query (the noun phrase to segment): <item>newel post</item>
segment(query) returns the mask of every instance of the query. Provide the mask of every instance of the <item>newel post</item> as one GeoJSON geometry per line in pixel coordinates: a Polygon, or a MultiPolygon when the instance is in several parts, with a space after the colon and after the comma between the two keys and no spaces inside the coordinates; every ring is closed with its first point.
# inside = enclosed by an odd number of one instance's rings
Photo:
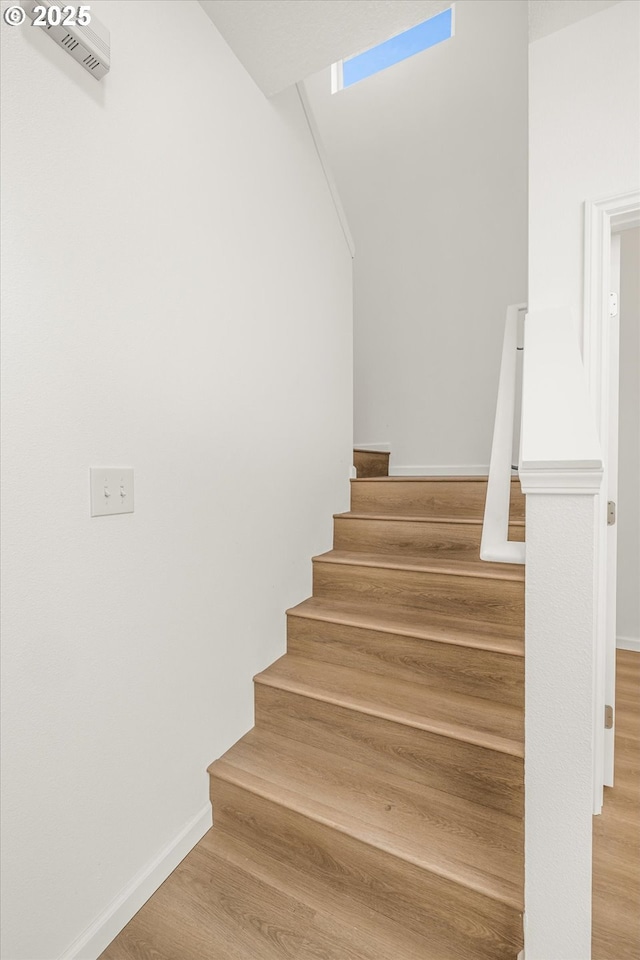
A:
{"type": "Polygon", "coordinates": [[[527,496],[527,558],[525,602],[526,670],[525,703],[525,960],[590,960],[591,951],[592,843],[596,611],[595,592],[599,475],[595,471],[581,487],[560,484],[540,489],[534,477],[525,475],[522,487],[527,496]]]}
{"type": "Polygon", "coordinates": [[[546,311],[528,315],[525,332],[525,362],[523,382],[523,416],[520,478],[526,500],[525,681],[525,960],[591,960],[592,847],[593,789],[598,714],[597,679],[597,605],[598,523],[602,462],[574,327],[565,311],[546,311]]]}

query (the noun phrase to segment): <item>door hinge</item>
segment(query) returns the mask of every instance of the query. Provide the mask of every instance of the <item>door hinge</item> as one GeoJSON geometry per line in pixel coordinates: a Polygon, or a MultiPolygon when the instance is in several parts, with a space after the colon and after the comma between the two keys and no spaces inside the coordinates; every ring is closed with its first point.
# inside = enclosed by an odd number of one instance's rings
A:
{"type": "Polygon", "coordinates": [[[613,501],[608,501],[607,508],[607,525],[614,525],[616,521],[616,503],[613,501]]]}
{"type": "Polygon", "coordinates": [[[613,707],[609,705],[605,705],[605,712],[604,723],[605,729],[613,729],[613,707]]]}
{"type": "Polygon", "coordinates": [[[610,292],[609,297],[609,314],[610,318],[616,317],[618,313],[618,297],[616,292],[610,292]]]}

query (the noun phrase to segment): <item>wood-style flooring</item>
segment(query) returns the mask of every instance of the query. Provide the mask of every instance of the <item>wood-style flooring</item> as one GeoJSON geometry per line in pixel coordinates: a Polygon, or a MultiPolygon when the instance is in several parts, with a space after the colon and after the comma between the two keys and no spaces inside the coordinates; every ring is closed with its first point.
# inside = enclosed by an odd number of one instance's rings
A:
{"type": "Polygon", "coordinates": [[[640,956],[640,653],[620,650],[617,655],[615,764],[615,784],[613,788],[605,788],[605,800],[602,814],[594,819],[593,931],[593,960],[638,960],[640,956]]]}
{"type": "MultiPolygon", "coordinates": [[[[362,452],[351,488],[351,511],[335,517],[333,550],[314,558],[313,595],[287,612],[287,654],[255,678],[255,727],[209,768],[215,825],[102,955],[102,960],[515,960],[523,941],[523,819],[524,569],[516,565],[486,564],[478,559],[487,478],[457,477],[387,477],[388,456],[362,452]]],[[[595,960],[638,960],[634,907],[638,901],[638,707],[636,698],[639,655],[620,655],[617,782],[595,827],[595,960]]],[[[513,538],[524,536],[525,501],[516,479],[512,482],[510,519],[513,538]]]]}
{"type": "MultiPolygon", "coordinates": [[[[365,908],[354,914],[354,903],[347,908],[338,896],[319,908],[313,897],[318,892],[310,879],[302,888],[293,883],[285,864],[274,878],[272,859],[257,855],[247,844],[209,832],[157,891],[103,954],[101,960],[247,960],[375,960],[397,960],[397,945],[400,940],[407,955],[422,960],[422,938],[381,917],[372,918],[365,908]]],[[[640,654],[621,650],[618,655],[616,759],[616,787],[606,790],[604,813],[594,820],[593,960],[637,960],[640,955],[640,654]]]]}
{"type": "Polygon", "coordinates": [[[389,452],[383,452],[354,449],[354,465],[356,469],[356,474],[358,478],[367,478],[383,476],[387,476],[389,472],[389,460],[390,456],[389,452]]]}
{"type": "MultiPolygon", "coordinates": [[[[358,477],[351,482],[351,511],[335,517],[334,549],[313,559],[313,595],[287,612],[287,653],[255,678],[255,727],[209,767],[215,826],[106,952],[103,960],[427,960],[514,960],[522,944],[523,872],[523,798],[524,568],[478,560],[487,477],[387,477],[388,455],[357,453],[358,477]]],[[[516,479],[511,491],[511,521],[517,537],[524,532],[524,499],[516,479]]]]}

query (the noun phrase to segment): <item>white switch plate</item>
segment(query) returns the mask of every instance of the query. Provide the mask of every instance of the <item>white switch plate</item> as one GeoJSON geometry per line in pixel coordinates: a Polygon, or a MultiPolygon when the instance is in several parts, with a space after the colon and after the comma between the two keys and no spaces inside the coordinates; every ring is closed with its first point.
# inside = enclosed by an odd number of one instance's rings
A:
{"type": "Polygon", "coordinates": [[[90,468],[91,513],[91,517],[107,516],[134,512],[133,468],[103,467],[90,468]]]}

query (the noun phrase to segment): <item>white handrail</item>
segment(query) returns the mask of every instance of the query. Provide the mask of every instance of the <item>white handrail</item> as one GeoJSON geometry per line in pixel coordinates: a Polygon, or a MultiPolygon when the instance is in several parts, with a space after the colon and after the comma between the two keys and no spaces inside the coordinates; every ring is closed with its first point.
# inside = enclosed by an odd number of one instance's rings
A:
{"type": "Polygon", "coordinates": [[[481,560],[494,562],[525,563],[525,543],[509,541],[509,516],[514,422],[516,393],[516,372],[518,317],[520,312],[526,310],[526,304],[514,304],[507,308],[496,412],[480,552],[481,560]]]}

